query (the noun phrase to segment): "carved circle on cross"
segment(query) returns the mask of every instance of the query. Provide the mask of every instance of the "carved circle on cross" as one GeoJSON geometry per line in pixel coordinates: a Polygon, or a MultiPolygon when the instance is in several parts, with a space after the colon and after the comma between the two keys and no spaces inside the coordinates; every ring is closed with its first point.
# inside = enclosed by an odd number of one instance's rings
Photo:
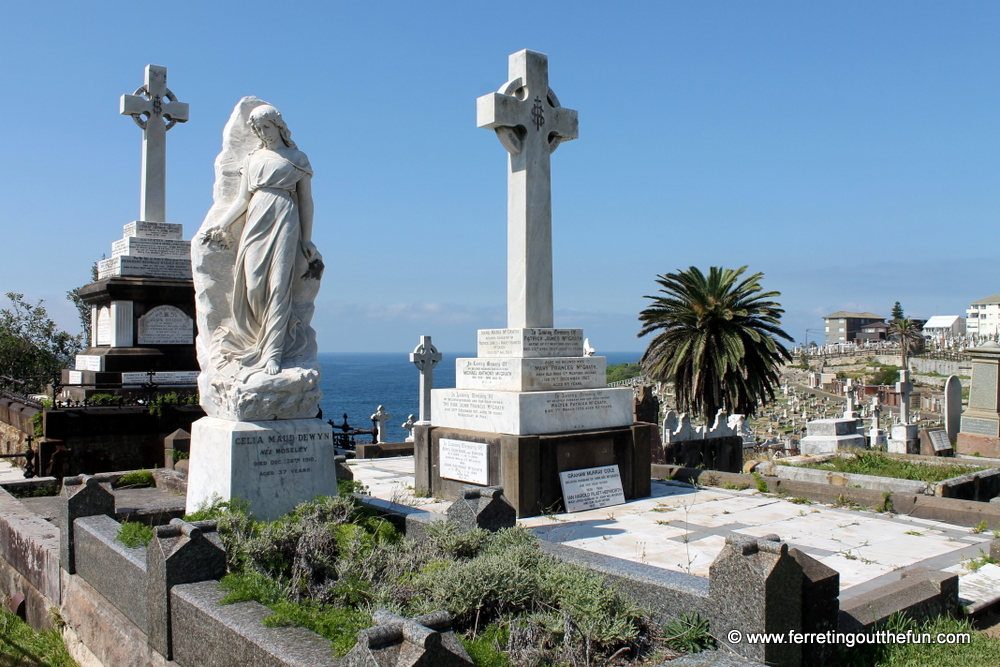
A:
{"type": "Polygon", "coordinates": [[[437,349],[433,344],[425,345],[421,343],[416,348],[413,353],[413,362],[421,373],[434,368],[440,360],[440,356],[437,349]]]}
{"type": "MultiPolygon", "coordinates": [[[[520,154],[523,148],[523,142],[527,128],[519,125],[514,127],[508,126],[496,127],[495,132],[499,140],[507,151],[513,154],[520,154]]],[[[521,77],[517,77],[504,85],[499,92],[504,95],[513,97],[523,102],[527,99],[529,91],[524,85],[521,77]]],[[[540,130],[544,122],[544,111],[541,107],[540,101],[537,96],[532,115],[536,130],[540,130]],[[539,110],[536,114],[534,109],[539,110]]],[[[555,93],[548,87],[546,96],[546,100],[550,107],[557,108],[561,105],[555,93]]],[[[554,151],[562,141],[554,131],[549,137],[547,142],[550,153],[554,151]]]]}
{"type": "MultiPolygon", "coordinates": [[[[141,118],[142,114],[130,114],[134,121],[143,131],[147,126],[147,121],[141,118]]],[[[142,85],[132,94],[138,96],[143,95],[147,100],[151,99],[146,85],[142,85]]],[[[164,95],[169,102],[175,103],[178,101],[175,95],[167,88],[164,95]]],[[[178,121],[169,117],[164,130],[170,130],[178,121]]],[[[155,100],[153,104],[159,106],[155,100]]]]}

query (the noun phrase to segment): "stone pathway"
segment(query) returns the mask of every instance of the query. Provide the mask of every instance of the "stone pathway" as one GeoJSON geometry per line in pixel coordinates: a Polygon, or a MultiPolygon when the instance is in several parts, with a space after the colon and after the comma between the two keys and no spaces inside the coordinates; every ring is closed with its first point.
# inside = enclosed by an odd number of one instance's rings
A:
{"type": "Polygon", "coordinates": [[[7,460],[0,460],[0,483],[24,479],[22,470],[7,460]]]}
{"type": "MultiPolygon", "coordinates": [[[[814,504],[801,504],[750,489],[695,488],[685,483],[652,481],[652,497],[598,510],[528,518],[519,522],[541,538],[611,556],[705,577],[729,533],[761,536],[772,533],[838,571],[843,600],[898,579],[898,570],[916,566],[959,572],[962,603],[976,605],[1000,597],[1000,567],[990,566],[971,576],[961,563],[989,551],[990,533],[974,534],[969,528],[936,521],[814,504]]],[[[348,461],[357,479],[368,487],[372,496],[444,514],[451,503],[431,498],[413,497],[413,457],[348,461]]]]}

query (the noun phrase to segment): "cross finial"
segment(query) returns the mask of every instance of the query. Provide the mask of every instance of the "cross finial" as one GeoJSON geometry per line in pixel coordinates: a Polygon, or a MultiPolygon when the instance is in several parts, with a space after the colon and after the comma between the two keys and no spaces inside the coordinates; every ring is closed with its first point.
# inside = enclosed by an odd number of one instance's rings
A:
{"type": "Polygon", "coordinates": [[[431,336],[422,335],[418,345],[409,356],[409,360],[414,363],[420,373],[420,380],[419,411],[420,423],[427,423],[431,422],[430,405],[430,393],[433,387],[433,369],[442,360],[442,355],[431,342],[431,336]]]}
{"type": "Polygon", "coordinates": [[[479,127],[494,130],[508,153],[508,328],[551,328],[553,324],[550,155],[562,141],[574,139],[579,135],[577,111],[563,108],[549,85],[546,54],[523,49],[509,57],[509,80],[496,92],[477,99],[477,122],[479,127]]]}
{"type": "Polygon", "coordinates": [[[140,221],[165,222],[165,133],[177,123],[188,121],[189,104],[179,102],[166,85],[166,67],[148,64],[145,69],[145,83],[132,94],[122,96],[120,102],[120,114],[130,115],[143,132],[141,199],[140,221]]]}

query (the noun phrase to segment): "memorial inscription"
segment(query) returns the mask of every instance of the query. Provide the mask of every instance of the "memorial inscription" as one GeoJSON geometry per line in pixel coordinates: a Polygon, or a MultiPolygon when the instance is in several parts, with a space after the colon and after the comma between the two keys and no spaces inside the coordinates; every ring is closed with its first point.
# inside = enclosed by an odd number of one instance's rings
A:
{"type": "Polygon", "coordinates": [[[984,363],[973,363],[973,380],[971,387],[969,408],[980,408],[990,410],[997,410],[998,405],[997,384],[997,365],[984,363]]]}
{"type": "Polygon", "coordinates": [[[944,429],[934,429],[927,432],[933,448],[935,452],[946,451],[952,449],[952,445],[947,433],[944,429]]]}
{"type": "Polygon", "coordinates": [[[75,361],[74,368],[78,371],[91,371],[98,372],[102,371],[102,357],[98,355],[84,355],[80,354],[75,356],[75,361]]]}
{"type": "Polygon", "coordinates": [[[183,225],[179,223],[151,222],[150,221],[134,221],[124,225],[124,237],[154,238],[177,240],[182,240],[183,236],[183,225]]]}
{"type": "Polygon", "coordinates": [[[116,257],[105,259],[98,262],[99,279],[115,276],[150,277],[181,279],[190,279],[192,275],[190,258],[152,257],[134,257],[121,255],[116,257]]]}
{"type": "Polygon", "coordinates": [[[625,500],[618,464],[587,469],[566,471],[559,473],[565,507],[567,512],[574,512],[623,504],[625,500]]]}
{"type": "Polygon", "coordinates": [[[181,309],[170,305],[162,305],[153,308],[138,319],[138,344],[194,344],[194,328],[193,319],[185,314],[181,309]]]}
{"type": "Polygon", "coordinates": [[[112,242],[112,256],[153,257],[183,258],[189,256],[190,250],[190,242],[182,240],[134,237],[126,237],[112,242]]]}
{"type": "Polygon", "coordinates": [[[489,481],[488,445],[484,443],[472,442],[445,438],[441,438],[439,442],[439,468],[441,477],[459,481],[463,481],[481,485],[487,485],[489,481]]]}
{"type": "Polygon", "coordinates": [[[961,432],[978,435],[982,435],[996,437],[1000,434],[1000,422],[991,420],[966,417],[962,417],[961,424],[961,432]]]}
{"type": "Polygon", "coordinates": [[[317,460],[316,446],[332,444],[331,433],[320,431],[310,433],[267,433],[239,432],[233,434],[232,442],[235,452],[243,448],[245,456],[250,462],[256,478],[283,477],[287,478],[312,472],[312,466],[317,460]]]}
{"type": "Polygon", "coordinates": [[[529,358],[544,357],[583,357],[583,336],[582,329],[527,329],[498,329],[478,330],[478,357],[525,357],[529,358]]]}

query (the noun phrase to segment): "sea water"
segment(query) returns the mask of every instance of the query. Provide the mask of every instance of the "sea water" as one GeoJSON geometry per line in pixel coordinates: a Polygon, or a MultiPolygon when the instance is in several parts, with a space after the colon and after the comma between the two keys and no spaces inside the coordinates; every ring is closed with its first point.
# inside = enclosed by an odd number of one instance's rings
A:
{"type": "MultiPolygon", "coordinates": [[[[338,425],[342,423],[344,414],[348,415],[348,422],[353,428],[372,429],[371,417],[380,405],[393,416],[387,423],[387,442],[400,442],[406,439],[406,431],[401,426],[411,413],[416,421],[419,417],[419,371],[408,359],[408,353],[328,353],[317,355],[322,367],[321,388],[323,392],[321,404],[324,420],[332,420],[338,425]]],[[[433,371],[434,388],[455,388],[455,358],[476,357],[475,353],[443,353],[443,358],[433,371]]],[[[604,352],[608,365],[623,363],[636,363],[641,355],[637,352],[604,352]]]]}

